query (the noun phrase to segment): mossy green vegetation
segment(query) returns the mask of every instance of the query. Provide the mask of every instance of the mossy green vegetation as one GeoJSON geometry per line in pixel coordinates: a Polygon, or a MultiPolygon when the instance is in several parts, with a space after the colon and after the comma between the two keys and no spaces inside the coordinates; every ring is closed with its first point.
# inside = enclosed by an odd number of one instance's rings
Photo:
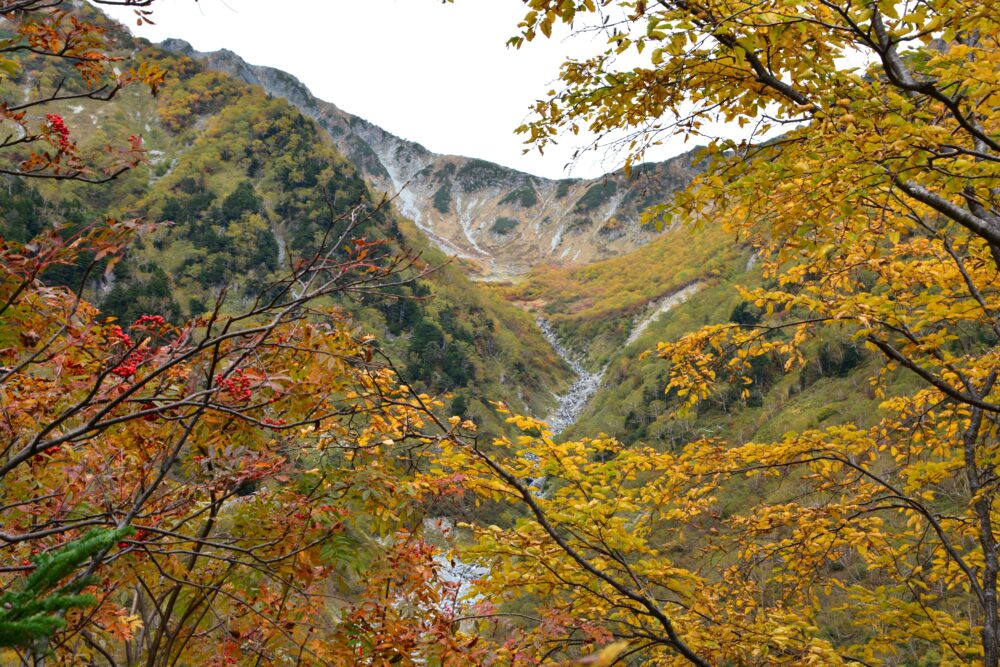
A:
{"type": "Polygon", "coordinates": [[[583,213],[587,213],[608,203],[618,190],[618,183],[613,180],[607,179],[602,182],[590,186],[574,206],[574,212],[583,213]]]}
{"type": "Polygon", "coordinates": [[[509,174],[508,170],[494,163],[478,159],[470,159],[458,170],[456,176],[464,192],[474,192],[491,185],[495,185],[505,180],[509,174]]]}
{"type": "Polygon", "coordinates": [[[557,186],[556,195],[556,199],[561,199],[567,196],[571,187],[576,181],[565,179],[559,181],[557,186]]]}
{"type": "Polygon", "coordinates": [[[451,182],[446,180],[438,189],[433,196],[433,205],[435,209],[444,214],[448,213],[451,209],[451,182]]]}
{"type": "Polygon", "coordinates": [[[521,208],[530,208],[536,206],[538,202],[538,196],[534,187],[530,184],[512,191],[500,200],[499,204],[517,206],[521,208]]]}

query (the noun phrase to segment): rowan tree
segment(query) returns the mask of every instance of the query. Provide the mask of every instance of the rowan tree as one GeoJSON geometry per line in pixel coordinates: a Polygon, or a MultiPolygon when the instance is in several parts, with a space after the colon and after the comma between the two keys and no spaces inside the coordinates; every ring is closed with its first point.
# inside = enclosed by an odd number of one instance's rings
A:
{"type": "MultiPolygon", "coordinates": [[[[454,625],[446,600],[455,587],[441,580],[433,548],[420,537],[423,494],[449,491],[436,483],[415,484],[411,473],[430,445],[447,435],[423,429],[433,402],[402,385],[371,339],[358,331],[338,304],[362,296],[369,301],[423,276],[410,257],[362,234],[388,217],[387,201],[372,205],[362,184],[348,213],[315,218],[308,249],[272,265],[274,279],[249,297],[220,285],[206,315],[178,325],[159,311],[116,322],[86,300],[84,288],[98,271],[113,272],[128,246],[155,223],[109,220],[41,231],[35,238],[0,239],[0,614],[0,663],[170,666],[175,664],[458,665],[478,661],[479,652],[454,625]],[[55,279],[68,266],[77,281],[55,279]]],[[[0,3],[8,31],[2,44],[6,100],[29,100],[2,106],[3,122],[11,131],[0,152],[9,176],[97,182],[110,180],[145,158],[139,137],[103,159],[77,149],[75,129],[61,116],[45,113],[46,103],[107,102],[125,85],[144,81],[157,93],[168,72],[115,56],[115,37],[105,23],[87,21],[90,10],[51,0],[0,3]]],[[[247,206],[233,214],[256,224],[247,206]]],[[[144,8],[152,2],[125,0],[119,3],[144,8]]]]}
{"type": "Polygon", "coordinates": [[[352,236],[371,212],[358,207],[347,219],[334,221],[318,254],[295,264],[290,274],[245,309],[221,295],[211,314],[176,328],[156,313],[122,324],[105,317],[69,289],[45,286],[45,269],[92,254],[95,263],[121,249],[136,223],[102,223],[69,240],[53,232],[26,245],[3,243],[0,368],[0,510],[4,517],[0,543],[5,600],[25,613],[2,619],[5,633],[40,604],[47,613],[33,635],[21,635],[14,653],[23,662],[167,665],[196,659],[211,664],[253,664],[259,660],[299,664],[412,664],[431,658],[446,662],[468,653],[441,601],[449,588],[438,579],[432,549],[419,538],[421,494],[430,487],[409,483],[406,471],[440,435],[423,431],[425,402],[397,384],[393,370],[373,357],[371,342],[355,333],[329,300],[399,284],[406,258],[392,259],[380,244],[352,236]],[[96,527],[128,532],[109,544],[85,535],[96,527]],[[63,602],[47,608],[43,594],[57,587],[63,602]],[[60,557],[61,569],[50,568],[51,558],[60,557]]]}
{"type": "MultiPolygon", "coordinates": [[[[101,153],[81,151],[76,130],[58,113],[47,113],[47,105],[75,102],[109,102],[121,89],[134,84],[146,85],[154,95],[163,83],[166,74],[161,68],[143,62],[127,63],[113,54],[114,31],[64,0],[1,0],[0,17],[6,23],[0,39],[0,163],[0,173],[25,177],[105,183],[145,160],[140,135],[124,136],[119,144],[106,146],[101,153]]],[[[134,6],[138,22],[150,21],[148,7],[155,0],[96,0],[96,4],[134,6]]]]}

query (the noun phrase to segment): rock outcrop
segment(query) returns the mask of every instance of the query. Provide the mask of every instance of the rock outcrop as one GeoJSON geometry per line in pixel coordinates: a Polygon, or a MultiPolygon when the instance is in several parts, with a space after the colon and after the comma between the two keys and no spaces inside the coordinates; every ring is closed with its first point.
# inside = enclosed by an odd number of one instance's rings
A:
{"type": "Polygon", "coordinates": [[[285,98],[324,127],[341,152],[363,172],[377,190],[398,195],[397,206],[441,249],[464,260],[469,271],[484,279],[502,279],[520,274],[540,263],[585,263],[628,252],[652,240],[658,233],[639,224],[640,212],[651,204],[669,199],[672,193],[685,187],[699,171],[699,149],[663,162],[640,165],[628,178],[621,170],[597,179],[545,179],[476,158],[435,154],[420,145],[397,136],[314,96],[296,77],[275,68],[251,65],[229,50],[199,53],[183,40],[164,40],[161,47],[201,60],[212,68],[232,74],[245,82],[261,86],[270,94],[285,98]]]}

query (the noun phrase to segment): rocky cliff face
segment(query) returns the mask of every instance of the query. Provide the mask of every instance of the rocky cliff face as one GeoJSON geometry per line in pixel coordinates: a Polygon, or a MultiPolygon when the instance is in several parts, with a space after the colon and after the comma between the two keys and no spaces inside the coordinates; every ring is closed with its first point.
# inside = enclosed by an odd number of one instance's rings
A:
{"type": "Polygon", "coordinates": [[[585,263],[628,252],[652,240],[657,233],[638,224],[639,214],[647,205],[667,199],[674,192],[685,187],[699,170],[696,150],[664,162],[644,165],[627,178],[619,171],[598,179],[544,179],[475,158],[434,154],[415,142],[407,141],[316,97],[296,78],[280,70],[249,64],[229,50],[201,54],[181,40],[166,40],[160,46],[202,60],[211,67],[262,87],[270,94],[283,97],[322,125],[342,152],[361,169],[376,189],[393,195],[398,193],[397,206],[442,250],[465,261],[467,269],[485,279],[501,279],[522,273],[540,263],[585,263]]]}

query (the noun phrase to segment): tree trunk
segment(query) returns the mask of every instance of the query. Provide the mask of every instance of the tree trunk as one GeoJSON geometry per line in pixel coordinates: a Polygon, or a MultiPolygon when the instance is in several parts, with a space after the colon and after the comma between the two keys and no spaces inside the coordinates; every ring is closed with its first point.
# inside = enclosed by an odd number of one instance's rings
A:
{"type": "MultiPolygon", "coordinates": [[[[1000,615],[998,611],[997,584],[1000,561],[998,554],[998,547],[991,520],[992,504],[992,494],[983,488],[984,484],[982,471],[978,463],[977,450],[983,419],[983,410],[974,407],[971,414],[970,425],[963,435],[965,473],[969,486],[971,498],[978,498],[973,504],[978,526],[980,544],[983,550],[984,568],[979,584],[982,592],[981,597],[982,619],[981,641],[983,650],[984,667],[1000,667],[1000,615]]],[[[988,384],[992,386],[994,381],[992,377],[988,384]]]]}

